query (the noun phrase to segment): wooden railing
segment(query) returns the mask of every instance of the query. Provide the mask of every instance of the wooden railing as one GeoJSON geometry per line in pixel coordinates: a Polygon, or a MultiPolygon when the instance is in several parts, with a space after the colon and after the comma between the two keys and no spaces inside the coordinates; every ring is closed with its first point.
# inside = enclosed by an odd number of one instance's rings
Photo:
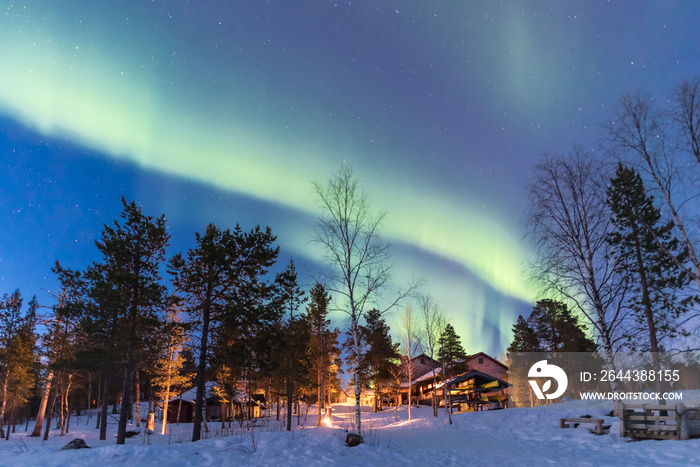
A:
{"type": "Polygon", "coordinates": [[[667,439],[686,440],[693,437],[700,437],[700,420],[693,419],[700,410],[695,408],[688,408],[683,404],[668,405],[650,404],[627,404],[617,403],[616,412],[620,419],[620,436],[638,439],[667,439]]]}

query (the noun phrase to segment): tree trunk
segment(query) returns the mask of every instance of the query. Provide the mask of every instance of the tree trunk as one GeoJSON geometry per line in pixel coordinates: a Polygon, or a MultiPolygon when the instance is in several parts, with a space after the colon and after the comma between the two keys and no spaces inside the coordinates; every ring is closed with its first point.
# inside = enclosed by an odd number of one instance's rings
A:
{"type": "Polygon", "coordinates": [[[135,370],[135,352],[136,330],[136,323],[138,311],[137,305],[139,292],[137,287],[133,293],[129,319],[130,323],[129,337],[127,345],[126,360],[124,374],[124,379],[122,389],[122,400],[119,418],[116,445],[125,444],[127,423],[133,409],[131,396],[132,392],[132,375],[135,370]]]}
{"type": "Polygon", "coordinates": [[[408,398],[408,420],[411,421],[412,419],[412,380],[410,372],[409,371],[408,398]]]}
{"type": "Polygon", "coordinates": [[[43,439],[44,441],[48,440],[50,429],[52,414],[55,406],[56,396],[57,398],[57,393],[56,389],[54,389],[53,394],[53,396],[50,409],[48,413],[48,417],[46,417],[46,424],[45,431],[43,439]]]}
{"type": "Polygon", "coordinates": [[[178,407],[176,421],[176,425],[179,425],[181,413],[182,402],[182,398],[184,393],[181,393],[180,396],[178,404],[178,407]]]}
{"type": "Polygon", "coordinates": [[[208,337],[210,321],[211,286],[208,286],[207,295],[203,312],[202,321],[202,330],[198,368],[196,380],[196,393],[194,413],[194,423],[192,441],[197,441],[201,439],[201,434],[203,419],[204,402],[206,389],[205,384],[206,359],[208,343],[207,341],[208,337]]]}
{"type": "Polygon", "coordinates": [[[447,415],[449,420],[449,424],[452,425],[451,408],[451,398],[449,395],[449,389],[447,385],[448,380],[448,376],[446,372],[446,368],[443,360],[442,364],[443,384],[443,398],[447,415]]]}
{"type": "Polygon", "coordinates": [[[29,437],[37,437],[41,436],[41,430],[43,423],[48,403],[49,396],[51,388],[51,385],[54,374],[52,370],[50,370],[47,376],[46,382],[43,391],[39,409],[36,417],[36,421],[35,426],[29,437]]]}
{"type": "Polygon", "coordinates": [[[2,400],[0,404],[0,437],[4,437],[4,432],[5,416],[7,397],[7,391],[9,375],[9,362],[6,362],[6,370],[4,373],[2,391],[2,400]]]}
{"type": "Polygon", "coordinates": [[[141,401],[140,396],[140,376],[139,371],[140,370],[136,369],[135,374],[135,386],[136,420],[136,427],[140,427],[141,416],[140,405],[141,401]]]}
{"type": "Polygon", "coordinates": [[[398,389],[395,396],[395,414],[394,412],[395,420],[395,424],[398,420],[398,407],[399,405],[400,393],[398,389]]]}
{"type": "MultiPolygon", "coordinates": [[[[360,354],[358,328],[359,323],[358,322],[355,310],[352,308],[351,321],[351,326],[353,337],[354,376],[355,392],[355,422],[356,426],[355,431],[356,435],[361,435],[361,405],[360,400],[361,396],[360,377],[359,358],[360,354]]],[[[351,301],[351,307],[352,305],[352,299],[351,301]]]]}
{"type": "Polygon", "coordinates": [[[66,387],[62,389],[61,404],[61,409],[60,424],[61,430],[59,436],[65,436],[67,429],[66,431],[67,420],[69,415],[68,400],[68,396],[72,382],[72,375],[70,374],[66,377],[68,377],[68,382],[66,387]]]}
{"type": "Polygon", "coordinates": [[[168,409],[170,394],[170,387],[172,367],[172,349],[170,355],[167,372],[166,386],[165,391],[164,401],[163,416],[161,434],[163,435],[165,434],[168,416],[168,409]]]}
{"type": "Polygon", "coordinates": [[[202,417],[202,429],[204,433],[209,433],[208,424],[207,425],[206,406],[206,397],[203,402],[201,415],[202,417]]]}
{"type": "Polygon", "coordinates": [[[149,384],[146,384],[146,391],[148,398],[148,414],[155,413],[153,398],[152,386],[149,381],[149,384]]]}
{"type": "Polygon", "coordinates": [[[221,408],[221,425],[222,431],[226,428],[225,424],[226,420],[226,406],[224,401],[223,400],[220,404],[221,408]]]}
{"type": "Polygon", "coordinates": [[[436,386],[437,382],[435,371],[435,369],[433,366],[433,378],[432,395],[432,399],[433,417],[438,417],[437,395],[437,390],[436,386]]]}
{"type": "Polygon", "coordinates": [[[7,426],[5,437],[5,441],[9,441],[10,433],[11,432],[10,425],[13,423],[14,411],[13,412],[10,416],[8,421],[7,426]]]}
{"type": "Polygon", "coordinates": [[[109,408],[109,395],[111,379],[110,373],[111,369],[111,366],[104,371],[103,376],[102,410],[101,411],[99,423],[100,427],[100,431],[99,440],[106,440],[107,420],[109,408]]]}
{"type": "MultiPolygon", "coordinates": [[[[288,355],[288,367],[286,395],[287,397],[287,406],[291,408],[293,396],[293,355],[288,355]]],[[[291,415],[287,419],[287,423],[286,430],[291,432],[291,415]]],[[[291,334],[293,325],[293,318],[290,318],[290,322],[289,326],[291,334]]]]}
{"type": "Polygon", "coordinates": [[[89,423],[90,419],[91,408],[92,384],[91,377],[92,373],[88,370],[88,383],[86,413],[87,417],[86,424],[89,423]]]}
{"type": "Polygon", "coordinates": [[[324,405],[323,394],[322,382],[323,378],[322,373],[323,375],[322,368],[322,357],[317,360],[317,382],[318,386],[317,391],[318,411],[318,415],[317,426],[321,426],[322,422],[322,410],[324,405]]]}
{"type": "Polygon", "coordinates": [[[67,404],[68,409],[66,423],[66,428],[65,433],[68,434],[69,432],[71,417],[71,415],[70,406],[67,404]]]}

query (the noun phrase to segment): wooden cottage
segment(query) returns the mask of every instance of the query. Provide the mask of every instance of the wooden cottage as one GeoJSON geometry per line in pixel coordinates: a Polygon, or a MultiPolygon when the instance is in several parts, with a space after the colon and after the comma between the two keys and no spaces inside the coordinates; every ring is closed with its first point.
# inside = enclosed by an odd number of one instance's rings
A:
{"type": "MultiPolygon", "coordinates": [[[[213,389],[217,384],[212,382],[206,382],[206,414],[207,420],[220,420],[238,419],[246,417],[249,412],[253,418],[257,418],[262,417],[266,402],[263,394],[253,394],[249,401],[247,395],[239,393],[231,399],[221,400],[219,396],[214,395],[213,389]]],[[[184,393],[181,397],[171,399],[168,404],[168,421],[174,423],[192,423],[194,419],[196,388],[192,388],[184,393]]]]}
{"type": "Polygon", "coordinates": [[[472,370],[449,380],[445,383],[451,398],[452,407],[456,407],[460,411],[474,411],[506,408],[508,397],[507,389],[510,385],[505,381],[477,370],[472,370]]]}

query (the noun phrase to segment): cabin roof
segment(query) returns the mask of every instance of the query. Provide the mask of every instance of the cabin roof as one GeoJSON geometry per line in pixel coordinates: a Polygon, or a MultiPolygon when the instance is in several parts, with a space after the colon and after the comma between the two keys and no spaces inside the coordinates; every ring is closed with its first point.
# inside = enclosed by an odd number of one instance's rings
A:
{"type": "MultiPolygon", "coordinates": [[[[499,386],[506,387],[511,385],[507,382],[499,379],[484,373],[477,370],[472,370],[460,375],[455,377],[447,381],[446,383],[449,387],[475,377],[483,380],[487,383],[497,382],[499,386]]],[[[443,383],[439,383],[437,387],[442,387],[443,383]]]]}

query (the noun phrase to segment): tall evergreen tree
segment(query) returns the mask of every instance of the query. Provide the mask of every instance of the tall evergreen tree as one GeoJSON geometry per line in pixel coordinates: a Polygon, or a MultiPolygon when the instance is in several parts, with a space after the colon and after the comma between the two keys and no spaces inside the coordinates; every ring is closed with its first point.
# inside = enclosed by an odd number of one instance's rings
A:
{"type": "Polygon", "coordinates": [[[673,222],[662,223],[660,210],[654,206],[654,198],[647,194],[639,173],[634,169],[619,163],[607,192],[607,202],[613,214],[614,231],[609,234],[607,239],[617,260],[617,267],[621,274],[628,278],[630,287],[627,304],[634,314],[637,324],[645,330],[646,342],[640,342],[638,329],[627,333],[629,340],[652,352],[655,370],[660,369],[657,353],[662,350],[660,342],[664,337],[671,337],[681,332],[675,320],[686,311],[686,306],[678,297],[678,291],[690,278],[681,272],[673,258],[680,258],[682,263],[685,252],[679,252],[678,241],[672,236],[673,222]]]}
{"type": "Polygon", "coordinates": [[[189,250],[186,259],[179,253],[170,260],[169,269],[176,290],[183,300],[184,308],[199,324],[201,333],[196,388],[194,423],[192,440],[197,442],[201,437],[210,336],[219,324],[226,323],[229,330],[235,326],[243,330],[249,329],[250,315],[260,310],[262,297],[266,295],[268,288],[261,279],[276,260],[279,249],[272,246],[275,239],[270,229],[261,230],[259,226],[245,233],[238,224],[233,231],[220,229],[210,223],[204,235],[196,234],[196,247],[189,250]]]}
{"type": "Polygon", "coordinates": [[[143,338],[158,325],[158,310],[162,308],[165,297],[165,287],[161,282],[160,269],[170,237],[166,230],[164,215],[156,218],[144,214],[135,202],[128,203],[122,197],[123,211],[121,215],[122,221],[114,221],[113,225],[105,225],[100,237],[95,243],[103,257],[102,261],[92,265],[86,274],[91,283],[91,293],[99,306],[92,309],[99,313],[114,317],[120,322],[120,337],[124,343],[125,358],[121,405],[116,444],[125,444],[127,423],[132,413],[132,376],[137,367],[137,353],[143,338]]]}
{"type": "Polygon", "coordinates": [[[34,383],[35,344],[36,338],[35,333],[37,301],[34,297],[30,303],[27,311],[22,313],[23,298],[17,289],[12,295],[4,295],[0,302],[0,407],[0,437],[9,435],[9,425],[5,434],[4,428],[14,411],[27,401],[34,383]]]}
{"type": "Polygon", "coordinates": [[[374,388],[375,397],[374,412],[380,411],[382,407],[381,400],[383,387],[392,381],[392,370],[400,359],[399,345],[392,342],[389,328],[378,309],[371,309],[366,314],[365,318],[366,324],[360,327],[360,334],[364,352],[360,358],[361,373],[365,375],[374,388]]]}
{"type": "Polygon", "coordinates": [[[513,327],[513,339],[507,350],[509,353],[526,352],[542,352],[539,341],[535,332],[530,326],[525,318],[521,315],[519,315],[516,323],[513,327]]]}
{"type": "Polygon", "coordinates": [[[448,323],[445,327],[438,341],[438,356],[443,365],[445,381],[455,375],[458,370],[465,370],[464,363],[467,359],[467,355],[462,345],[460,336],[456,334],[454,327],[448,323]]]}
{"type": "Polygon", "coordinates": [[[287,412],[286,427],[287,431],[291,431],[291,417],[295,385],[302,376],[307,376],[308,339],[309,335],[308,323],[305,316],[301,315],[299,309],[306,300],[305,294],[298,285],[297,275],[293,259],[291,259],[284,271],[276,276],[276,280],[285,314],[288,314],[287,321],[283,327],[285,346],[286,387],[286,401],[287,412]]]}
{"type": "Polygon", "coordinates": [[[181,373],[185,360],[182,354],[186,339],[185,330],[182,324],[178,309],[174,306],[169,308],[163,330],[166,342],[154,363],[151,373],[151,384],[156,387],[155,395],[158,399],[163,401],[163,416],[161,434],[165,434],[168,421],[169,400],[172,394],[176,392],[176,388],[180,388],[190,379],[189,375],[181,373]]]}
{"type": "Polygon", "coordinates": [[[337,378],[338,361],[340,353],[338,339],[340,332],[338,328],[331,330],[330,325],[331,321],[328,317],[329,312],[328,308],[331,298],[323,284],[317,282],[309,292],[310,300],[307,306],[307,314],[311,329],[310,349],[311,357],[311,371],[316,380],[318,408],[318,426],[322,424],[322,410],[325,406],[333,379],[337,378]]]}
{"type": "Polygon", "coordinates": [[[447,413],[450,425],[452,425],[452,408],[451,393],[447,389],[447,381],[458,373],[467,369],[466,364],[467,355],[461,343],[461,338],[456,333],[453,326],[448,322],[438,340],[438,357],[442,366],[443,382],[443,398],[447,413]]]}
{"type": "MultiPolygon", "coordinates": [[[[106,283],[95,279],[96,275],[90,266],[85,272],[68,269],[57,262],[52,270],[58,277],[61,287],[58,304],[54,311],[53,323],[48,326],[50,331],[45,345],[49,366],[40,412],[47,410],[50,418],[53,404],[48,402],[49,393],[54,392],[54,400],[63,375],[67,367],[80,368],[99,373],[102,393],[99,398],[102,403],[96,426],[100,429],[99,440],[106,440],[108,409],[112,386],[117,377],[116,370],[119,362],[123,361],[125,328],[122,308],[114,305],[118,300],[118,290],[113,289],[106,283]],[[66,330],[65,326],[75,326],[79,339],[75,346],[68,345],[66,337],[72,334],[71,330],[66,330]]],[[[40,417],[39,415],[32,436],[39,436],[41,431],[40,417]]],[[[46,430],[44,436],[49,436],[46,430]]]]}
{"type": "Polygon", "coordinates": [[[540,351],[559,352],[594,352],[598,349],[593,341],[586,336],[586,328],[572,312],[565,303],[549,299],[542,299],[535,304],[528,320],[528,324],[534,333],[540,351]]]}
{"type": "Polygon", "coordinates": [[[58,303],[51,310],[50,314],[43,321],[45,331],[41,339],[42,347],[41,355],[47,364],[43,394],[34,430],[30,436],[40,436],[43,420],[48,403],[49,392],[52,384],[56,395],[60,394],[60,416],[58,424],[61,429],[61,436],[65,435],[68,413],[67,401],[74,378],[84,363],[76,360],[77,353],[85,343],[80,327],[79,314],[80,309],[75,297],[71,294],[75,291],[67,288],[57,295],[58,303]]]}

